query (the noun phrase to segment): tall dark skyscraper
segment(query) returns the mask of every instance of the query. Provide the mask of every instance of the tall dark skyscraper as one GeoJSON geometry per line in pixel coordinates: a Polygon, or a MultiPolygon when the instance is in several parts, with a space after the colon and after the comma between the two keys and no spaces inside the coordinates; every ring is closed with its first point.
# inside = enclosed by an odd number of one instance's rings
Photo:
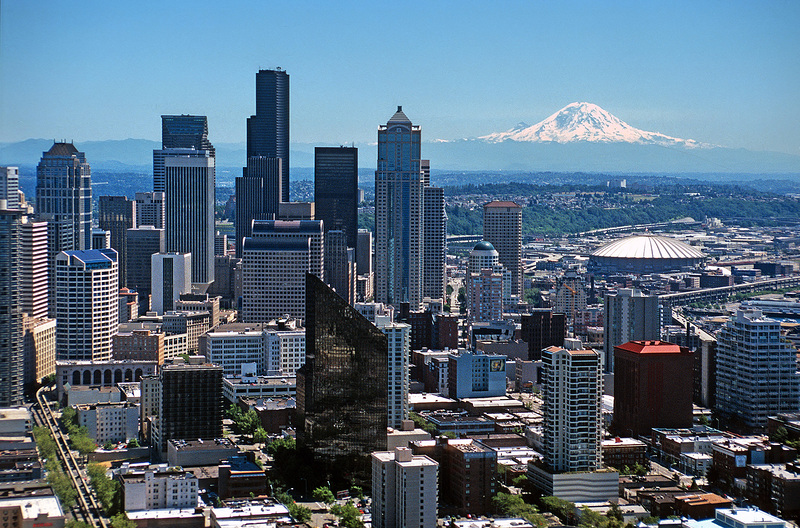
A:
{"type": "Polygon", "coordinates": [[[16,209],[7,209],[4,202],[0,207],[0,280],[0,341],[0,406],[7,407],[23,404],[23,316],[20,301],[20,278],[21,228],[24,216],[23,211],[16,209]]]}
{"type": "Polygon", "coordinates": [[[314,186],[315,218],[323,221],[325,231],[340,230],[345,232],[347,241],[347,247],[357,249],[358,215],[358,149],[351,147],[315,147],[314,186]]]}
{"type": "Polygon", "coordinates": [[[329,469],[333,464],[343,471],[368,474],[370,452],[386,450],[386,429],[388,422],[388,339],[386,335],[313,274],[306,274],[306,364],[297,371],[297,393],[298,437],[329,469]]]}
{"type": "Polygon", "coordinates": [[[162,150],[153,150],[153,158],[154,192],[165,192],[165,178],[164,157],[169,154],[164,150],[171,149],[188,149],[208,151],[210,157],[215,158],[215,149],[208,138],[207,116],[189,115],[162,115],[162,150]]]}
{"type": "Polygon", "coordinates": [[[396,305],[408,301],[412,310],[418,310],[422,299],[423,203],[423,191],[427,174],[423,170],[420,156],[421,128],[413,124],[398,105],[397,112],[378,131],[378,165],[375,175],[375,196],[376,256],[375,301],[396,305]]]}
{"type": "Polygon", "coordinates": [[[277,67],[275,70],[259,70],[256,76],[256,114],[247,119],[247,157],[261,157],[278,158],[282,159],[281,176],[281,201],[289,202],[289,74],[277,67]]]}
{"type": "Polygon", "coordinates": [[[262,156],[248,157],[247,166],[243,170],[243,177],[237,177],[235,182],[236,198],[236,257],[241,259],[243,239],[252,235],[252,220],[273,220],[277,217],[279,204],[282,196],[282,186],[281,175],[282,159],[262,156]]]}
{"type": "Polygon", "coordinates": [[[99,196],[99,212],[98,219],[99,227],[111,232],[111,247],[118,252],[119,274],[119,280],[120,288],[125,287],[127,283],[127,265],[128,260],[127,241],[127,230],[136,227],[136,202],[124,196],[99,196]]]}

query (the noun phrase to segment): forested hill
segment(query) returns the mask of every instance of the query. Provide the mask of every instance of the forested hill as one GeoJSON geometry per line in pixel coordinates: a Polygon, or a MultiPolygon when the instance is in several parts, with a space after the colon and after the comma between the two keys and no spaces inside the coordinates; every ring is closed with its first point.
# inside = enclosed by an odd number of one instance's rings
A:
{"type": "Polygon", "coordinates": [[[688,186],[678,185],[653,189],[648,192],[622,189],[610,190],[604,187],[571,185],[554,187],[519,184],[491,184],[482,186],[447,187],[448,233],[458,235],[482,233],[482,204],[494,199],[513,200],[523,206],[523,235],[570,234],[594,229],[634,224],[662,222],[687,217],[702,220],[709,217],[719,218],[724,222],[745,226],[777,224],[787,222],[800,222],[800,200],[796,197],[778,195],[729,186],[696,185],[688,186]]]}

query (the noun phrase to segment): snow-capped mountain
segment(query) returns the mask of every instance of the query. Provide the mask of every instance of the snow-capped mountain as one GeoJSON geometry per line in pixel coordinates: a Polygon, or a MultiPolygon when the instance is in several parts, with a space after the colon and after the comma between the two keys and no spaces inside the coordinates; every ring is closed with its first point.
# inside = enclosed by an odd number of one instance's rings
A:
{"type": "Polygon", "coordinates": [[[594,104],[585,102],[576,102],[568,105],[544,120],[532,126],[522,123],[507,131],[479,137],[479,139],[493,144],[510,140],[520,142],[546,142],[565,143],[580,142],[648,144],[675,147],[692,148],[710,148],[714,146],[696,141],[672,137],[659,133],[640,130],[628,124],[594,104]]]}

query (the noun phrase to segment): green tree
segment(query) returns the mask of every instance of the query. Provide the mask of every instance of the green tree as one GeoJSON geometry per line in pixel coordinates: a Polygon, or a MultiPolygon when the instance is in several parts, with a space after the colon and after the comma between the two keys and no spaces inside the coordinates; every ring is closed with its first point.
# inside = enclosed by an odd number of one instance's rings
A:
{"type": "Polygon", "coordinates": [[[306,523],[311,520],[311,510],[304,506],[292,502],[291,504],[287,505],[287,507],[291,516],[296,522],[301,523],[306,523]]]}
{"type": "Polygon", "coordinates": [[[240,406],[234,403],[229,406],[229,408],[225,410],[226,418],[233,420],[235,423],[239,419],[243,413],[240,406]]]}
{"type": "Polygon", "coordinates": [[[349,501],[343,505],[336,504],[330,508],[330,512],[338,517],[340,525],[346,528],[364,528],[364,524],[361,518],[361,513],[355,506],[352,501],[349,501]]]}
{"type": "Polygon", "coordinates": [[[140,447],[140,445],[137,439],[135,438],[134,438],[130,440],[127,445],[128,448],[136,448],[140,447]]]}
{"type": "Polygon", "coordinates": [[[90,479],[90,483],[102,505],[107,515],[115,514],[120,508],[121,504],[121,492],[119,483],[108,478],[106,474],[106,469],[103,465],[96,463],[91,463],[87,465],[86,471],[90,479]]]}
{"type": "Polygon", "coordinates": [[[269,435],[263,427],[259,426],[256,430],[253,435],[253,439],[255,443],[265,443],[269,439],[269,435]]]}
{"type": "Polygon", "coordinates": [[[236,423],[237,424],[237,428],[241,434],[249,435],[252,437],[257,429],[261,426],[261,422],[257,413],[254,409],[250,409],[247,413],[244,413],[236,423]]]}
{"type": "Polygon", "coordinates": [[[550,512],[559,517],[561,521],[568,524],[574,519],[575,504],[569,501],[553,496],[545,496],[540,499],[540,504],[542,509],[550,512]]]}
{"type": "Polygon", "coordinates": [[[124,512],[120,512],[111,518],[111,524],[112,528],[136,528],[136,523],[130,520],[124,512]]]}
{"type": "Polygon", "coordinates": [[[94,528],[90,524],[80,521],[72,519],[68,520],[65,524],[65,528],[94,528]]]}
{"type": "Polygon", "coordinates": [[[508,517],[518,517],[523,518],[535,526],[541,527],[548,526],[545,518],[539,514],[536,507],[525,502],[521,496],[500,492],[492,498],[492,502],[494,511],[499,514],[508,517]]]}
{"type": "Polygon", "coordinates": [[[781,426],[776,429],[775,433],[771,436],[771,440],[775,442],[781,443],[785,443],[788,439],[788,432],[786,428],[781,426]]]}
{"type": "Polygon", "coordinates": [[[329,505],[335,503],[335,497],[332,491],[328,487],[324,486],[320,486],[312,491],[312,496],[315,500],[319,502],[323,502],[329,505]]]}

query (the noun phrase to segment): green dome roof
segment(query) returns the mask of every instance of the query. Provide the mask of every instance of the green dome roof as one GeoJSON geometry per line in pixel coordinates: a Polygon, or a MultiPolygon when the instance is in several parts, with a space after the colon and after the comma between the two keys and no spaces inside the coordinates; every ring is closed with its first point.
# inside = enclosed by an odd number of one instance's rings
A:
{"type": "Polygon", "coordinates": [[[490,242],[486,241],[480,241],[474,246],[473,250],[484,251],[494,251],[495,249],[493,245],[490,242]]]}

